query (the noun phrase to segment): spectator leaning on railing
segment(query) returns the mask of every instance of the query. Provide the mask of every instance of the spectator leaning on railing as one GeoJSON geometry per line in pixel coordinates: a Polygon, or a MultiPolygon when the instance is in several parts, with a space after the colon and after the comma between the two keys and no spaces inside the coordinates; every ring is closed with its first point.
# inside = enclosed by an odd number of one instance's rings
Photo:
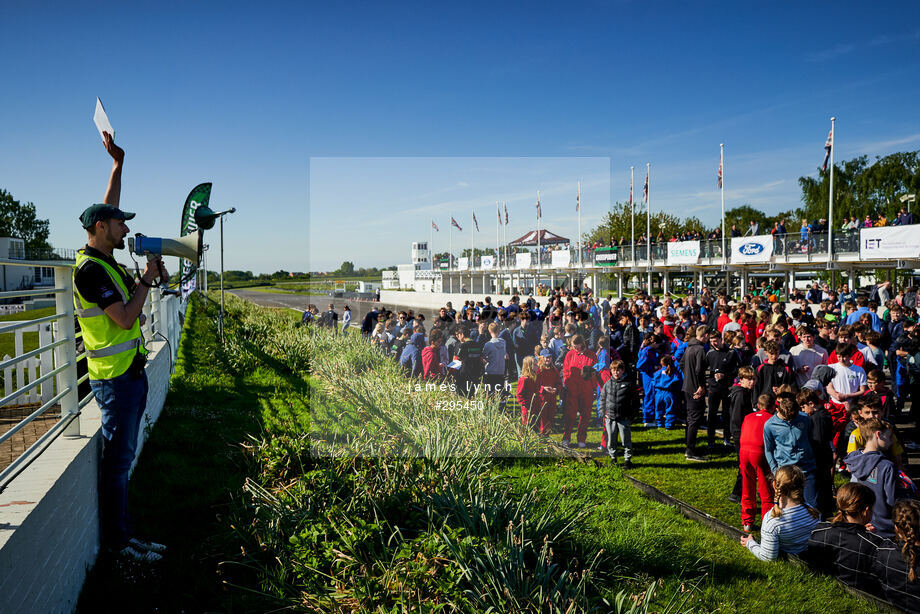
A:
{"type": "Polygon", "coordinates": [[[137,284],[127,270],[113,259],[113,250],[125,248],[124,239],[129,231],[125,221],[136,216],[119,208],[124,151],[116,145],[109,133],[104,133],[104,145],[114,161],[103,204],[92,205],[81,214],[80,222],[89,235],[86,247],[78,252],[74,270],[74,306],[83,334],[91,387],[101,411],[103,441],[100,480],[100,515],[103,546],[112,553],[142,562],[152,562],[161,559],[165,546],[133,538],[129,532],[127,487],[130,468],[135,457],[139,425],[145,409],[148,386],[145,367],[147,353],[140,328],[144,320],[142,308],[155,278],[169,279],[160,259],[149,261],[137,284]]]}

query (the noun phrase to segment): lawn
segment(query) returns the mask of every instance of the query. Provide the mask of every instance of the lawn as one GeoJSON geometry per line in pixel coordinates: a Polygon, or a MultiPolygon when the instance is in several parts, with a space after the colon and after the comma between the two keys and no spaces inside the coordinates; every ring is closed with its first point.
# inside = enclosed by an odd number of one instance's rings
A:
{"type": "MultiPolygon", "coordinates": [[[[139,534],[169,544],[170,552],[159,569],[120,568],[102,556],[87,582],[78,608],[83,612],[117,611],[113,604],[142,603],[146,609],[164,611],[486,611],[645,611],[670,612],[873,611],[870,605],[845,593],[837,584],[790,563],[759,563],[736,542],[687,520],[672,507],[646,499],[626,481],[621,468],[564,458],[497,458],[471,450],[533,454],[547,448],[518,424],[515,410],[424,414],[413,398],[387,393],[393,366],[356,338],[346,342],[294,327],[290,315],[245,306],[234,297],[228,303],[227,342],[221,347],[214,335],[214,304],[192,304],[186,321],[177,368],[164,412],[151,434],[132,482],[132,505],[139,534]],[[352,430],[374,408],[378,418],[364,421],[367,437],[330,443],[331,435],[317,431],[315,416],[353,417],[352,430]],[[406,450],[408,445],[435,456],[367,455],[368,450],[406,450]]],[[[638,469],[650,482],[654,474],[685,471],[671,433],[636,429],[638,469]]],[[[710,480],[728,468],[693,466],[682,479],[710,480]]],[[[599,430],[593,428],[589,442],[599,444],[599,430]]]]}
{"type": "MultiPolygon", "coordinates": [[[[37,319],[55,314],[57,310],[53,307],[47,307],[23,312],[4,315],[0,316],[0,322],[7,322],[37,319]]],[[[15,332],[0,334],[0,357],[7,355],[14,356],[15,352],[15,332]]],[[[38,348],[38,332],[23,332],[23,351],[27,352],[38,348]]]]}

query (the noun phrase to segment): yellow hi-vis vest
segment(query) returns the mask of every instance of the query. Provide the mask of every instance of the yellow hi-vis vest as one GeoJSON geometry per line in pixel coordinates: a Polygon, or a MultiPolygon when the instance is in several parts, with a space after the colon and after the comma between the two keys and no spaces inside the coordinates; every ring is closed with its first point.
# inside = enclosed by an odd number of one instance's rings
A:
{"type": "MultiPolygon", "coordinates": [[[[125,373],[138,353],[146,356],[147,350],[144,345],[139,320],[135,321],[130,329],[123,329],[98,306],[82,297],[74,282],[74,307],[83,335],[84,346],[86,350],[89,379],[100,380],[115,378],[125,373]]],[[[83,250],[78,250],[73,275],[89,262],[96,262],[106,271],[125,303],[130,299],[129,292],[121,274],[101,259],[85,255],[83,250]]]]}

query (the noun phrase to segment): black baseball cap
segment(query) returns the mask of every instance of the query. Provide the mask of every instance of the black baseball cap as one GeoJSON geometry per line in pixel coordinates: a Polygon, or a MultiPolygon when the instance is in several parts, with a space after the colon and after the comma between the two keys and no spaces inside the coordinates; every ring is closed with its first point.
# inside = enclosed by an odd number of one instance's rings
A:
{"type": "Polygon", "coordinates": [[[108,204],[93,204],[84,211],[79,218],[84,229],[91,228],[97,221],[104,221],[113,218],[121,220],[129,220],[134,218],[136,214],[131,212],[127,212],[108,204]]]}

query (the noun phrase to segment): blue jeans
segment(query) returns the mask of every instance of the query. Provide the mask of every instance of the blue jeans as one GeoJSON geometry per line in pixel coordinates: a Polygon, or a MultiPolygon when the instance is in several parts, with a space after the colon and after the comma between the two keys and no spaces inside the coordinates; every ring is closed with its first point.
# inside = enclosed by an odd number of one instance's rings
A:
{"type": "Polygon", "coordinates": [[[146,407],[148,384],[146,373],[137,378],[128,372],[117,377],[104,380],[91,380],[90,384],[101,411],[103,442],[100,482],[100,517],[103,543],[114,548],[119,548],[130,539],[127,492],[129,472],[135,456],[140,422],[146,407]]]}

